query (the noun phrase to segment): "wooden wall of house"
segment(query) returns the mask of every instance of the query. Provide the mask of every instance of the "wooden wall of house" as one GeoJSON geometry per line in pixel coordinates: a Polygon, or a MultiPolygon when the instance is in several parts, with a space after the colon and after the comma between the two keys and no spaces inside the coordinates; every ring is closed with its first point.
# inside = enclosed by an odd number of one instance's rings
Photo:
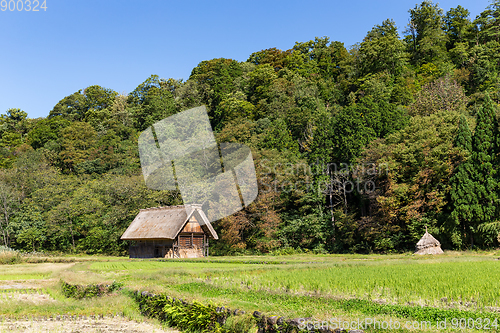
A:
{"type": "Polygon", "coordinates": [[[180,248],[192,248],[194,247],[199,248],[203,248],[204,236],[203,234],[192,234],[194,235],[188,234],[183,234],[179,235],[179,243],[178,243],[180,248]]]}
{"type": "Polygon", "coordinates": [[[135,242],[135,244],[131,244],[129,248],[129,258],[152,258],[165,257],[169,249],[171,249],[173,244],[173,240],[161,240],[157,241],[147,240],[140,240],[135,242]]]}
{"type": "Polygon", "coordinates": [[[179,235],[178,242],[179,240],[179,245],[176,249],[176,254],[172,250],[173,240],[159,241],[155,241],[147,240],[137,241],[129,247],[129,258],[136,258],[193,258],[204,257],[206,253],[206,249],[203,245],[204,238],[203,234],[199,235],[193,235],[194,236],[188,235],[179,235]],[[191,238],[193,241],[193,245],[191,245],[191,238]]]}
{"type": "Polygon", "coordinates": [[[154,245],[151,243],[138,243],[135,245],[130,245],[129,248],[129,257],[132,258],[154,258],[154,245]]]}

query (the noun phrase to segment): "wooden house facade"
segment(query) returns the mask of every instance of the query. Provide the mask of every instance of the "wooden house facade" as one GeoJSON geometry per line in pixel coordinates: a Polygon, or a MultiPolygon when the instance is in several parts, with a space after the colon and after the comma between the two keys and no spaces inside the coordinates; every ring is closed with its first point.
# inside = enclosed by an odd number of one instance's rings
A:
{"type": "Polygon", "coordinates": [[[130,258],[192,258],[209,256],[209,239],[213,239],[217,240],[218,236],[201,208],[201,205],[185,205],[183,206],[176,206],[141,209],[139,213],[121,237],[121,239],[130,241],[129,252],[130,258]]]}

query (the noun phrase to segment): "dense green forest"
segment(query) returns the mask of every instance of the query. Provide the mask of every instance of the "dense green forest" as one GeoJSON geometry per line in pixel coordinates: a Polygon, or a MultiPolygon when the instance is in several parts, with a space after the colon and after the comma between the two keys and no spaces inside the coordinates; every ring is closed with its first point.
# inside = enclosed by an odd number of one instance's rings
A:
{"type": "Polygon", "coordinates": [[[213,223],[221,239],[213,244],[213,254],[268,252],[290,248],[323,252],[386,252],[411,250],[427,226],[445,249],[487,248],[497,246],[500,238],[500,171],[500,139],[498,119],[500,95],[500,2],[496,0],[474,19],[470,18],[468,10],[460,6],[445,12],[432,2],[425,1],[409,10],[409,23],[403,36],[399,35],[394,21],[387,20],[373,27],[362,41],[348,49],[340,42],[324,37],[297,43],[287,51],[272,48],[252,53],[245,63],[223,58],[201,61],[187,80],[164,79],[153,74],[128,95],[122,95],[111,89],[93,85],[62,98],[44,118],[30,119],[22,109],[9,109],[0,117],[0,243],[17,249],[74,252],[124,254],[128,245],[118,239],[142,207],[183,204],[177,191],[157,191],[146,188],[141,172],[137,141],[141,132],[157,121],[195,106],[206,105],[218,142],[239,142],[252,148],[259,184],[259,194],[256,200],[242,211],[213,223]]]}

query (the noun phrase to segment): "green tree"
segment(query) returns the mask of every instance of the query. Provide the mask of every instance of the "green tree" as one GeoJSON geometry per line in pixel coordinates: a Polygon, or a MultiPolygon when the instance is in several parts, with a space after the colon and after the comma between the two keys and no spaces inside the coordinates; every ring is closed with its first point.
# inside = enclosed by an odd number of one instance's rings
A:
{"type": "Polygon", "coordinates": [[[3,179],[4,174],[0,174],[1,178],[0,179],[0,211],[2,215],[0,219],[0,228],[2,240],[4,246],[9,246],[11,241],[10,237],[11,223],[12,223],[11,219],[16,211],[20,201],[20,193],[11,185],[3,179]]]}
{"type": "Polygon", "coordinates": [[[376,25],[367,35],[359,46],[358,55],[358,59],[361,76],[372,75],[376,73],[385,71],[393,75],[400,75],[404,67],[407,65],[409,56],[405,49],[405,44],[400,40],[394,20],[386,20],[380,25],[376,25]]]}
{"type": "Polygon", "coordinates": [[[372,163],[378,168],[373,180],[377,189],[366,197],[368,208],[357,222],[365,226],[361,231],[361,237],[372,244],[382,246],[384,238],[390,240],[394,247],[413,249],[418,236],[422,231],[423,224],[427,224],[436,237],[444,236],[442,226],[443,210],[446,206],[449,192],[449,178],[457,159],[461,158],[461,151],[452,146],[461,114],[455,111],[440,111],[427,116],[415,116],[410,119],[409,124],[400,130],[389,135],[385,139],[372,141],[363,152],[358,162],[364,165],[372,163]]]}
{"type": "MultiPolygon", "coordinates": [[[[278,78],[278,76],[271,66],[272,65],[265,63],[267,64],[261,64],[255,67],[255,69],[248,74],[247,89],[247,94],[249,102],[256,106],[258,111],[261,107],[262,100],[268,96],[269,92],[274,80],[278,78]]],[[[258,113],[257,117],[260,118],[266,115],[258,113]]]]}
{"type": "Polygon", "coordinates": [[[336,79],[342,72],[342,66],[348,57],[348,53],[343,44],[337,41],[330,42],[329,37],[317,37],[313,40],[305,42],[296,42],[293,48],[292,53],[287,56],[286,61],[286,68],[287,68],[305,77],[321,75],[322,78],[336,79]]]}
{"type": "Polygon", "coordinates": [[[469,93],[489,90],[492,93],[497,89],[499,82],[500,60],[500,43],[496,41],[489,41],[489,42],[471,47],[469,52],[470,58],[467,68],[470,72],[469,85],[469,93]]]}
{"type": "Polygon", "coordinates": [[[28,134],[28,143],[35,149],[41,148],[47,143],[51,141],[57,141],[59,138],[59,131],[63,128],[70,125],[70,121],[60,116],[55,116],[48,118],[42,119],[35,123],[35,124],[28,134]]]}
{"type": "Polygon", "coordinates": [[[113,105],[115,98],[119,95],[116,91],[96,85],[92,85],[84,89],[83,94],[85,98],[85,106],[86,112],[97,110],[101,110],[109,107],[113,105]]]}
{"type": "Polygon", "coordinates": [[[25,121],[27,117],[27,113],[18,108],[12,108],[7,110],[6,114],[0,115],[0,133],[4,131],[13,131],[20,132],[20,126],[24,120],[25,121]]]}
{"type": "Polygon", "coordinates": [[[474,30],[476,37],[476,42],[483,44],[492,41],[500,42],[500,0],[494,0],[474,21],[473,23],[475,27],[474,30]]]}
{"type": "Polygon", "coordinates": [[[134,107],[131,110],[134,120],[136,129],[140,131],[144,130],[156,122],[165,118],[175,113],[175,105],[173,96],[168,87],[166,80],[160,78],[156,75],[151,75],[147,80],[142,83],[132,92],[128,95],[128,103],[134,107]]]}
{"type": "Polygon", "coordinates": [[[356,106],[344,107],[333,119],[331,137],[332,135],[333,150],[334,148],[332,160],[337,163],[350,163],[354,158],[358,157],[364,147],[377,136],[375,132],[372,128],[366,126],[365,115],[362,110],[358,109],[356,106]]]}
{"type": "Polygon", "coordinates": [[[85,101],[85,121],[91,124],[95,129],[104,129],[109,121],[111,117],[111,110],[119,93],[112,90],[96,85],[87,87],[84,91],[85,101]]]}
{"type": "Polygon", "coordinates": [[[24,248],[29,250],[36,251],[37,247],[40,248],[46,239],[46,232],[45,221],[43,220],[40,208],[36,206],[32,200],[26,199],[23,203],[13,219],[12,228],[15,239],[17,244],[24,244],[24,248]]]}
{"type": "Polygon", "coordinates": [[[255,106],[246,100],[246,96],[242,91],[238,91],[227,95],[220,103],[219,107],[223,115],[223,122],[227,123],[236,119],[253,119],[255,114],[255,106]]]}
{"type": "Polygon", "coordinates": [[[478,232],[478,227],[482,224],[494,222],[498,215],[498,177],[496,167],[496,156],[498,153],[498,122],[496,116],[495,108],[488,94],[486,100],[476,114],[476,126],[472,141],[472,151],[471,162],[473,166],[472,183],[475,194],[475,198],[470,202],[471,218],[469,221],[468,230],[470,234],[471,247],[474,245],[474,235],[478,232]]]}
{"type": "Polygon", "coordinates": [[[443,10],[430,1],[427,0],[409,10],[410,16],[410,22],[406,31],[406,38],[412,58],[412,63],[418,66],[423,64],[432,62],[439,63],[447,59],[446,46],[447,37],[443,29],[443,10]]]}
{"type": "Polygon", "coordinates": [[[230,59],[219,58],[201,62],[199,65],[192,70],[189,80],[197,82],[202,98],[202,103],[208,106],[208,114],[213,128],[217,131],[221,130],[224,125],[224,118],[225,120],[224,110],[220,107],[220,103],[227,98],[227,96],[236,91],[235,79],[242,75],[242,67],[240,63],[234,60],[230,59]]]}
{"type": "Polygon", "coordinates": [[[293,153],[298,154],[299,147],[297,142],[293,140],[291,131],[288,128],[285,121],[279,118],[271,123],[264,135],[262,146],[271,149],[275,149],[279,151],[285,151],[287,150],[293,153]]]}
{"type": "Polygon", "coordinates": [[[466,158],[466,160],[459,164],[450,180],[450,199],[451,213],[449,219],[449,223],[447,226],[447,232],[453,245],[460,249],[465,243],[469,232],[467,223],[473,219],[473,212],[471,206],[477,199],[475,191],[475,187],[472,181],[474,173],[474,166],[469,157],[472,151],[472,134],[469,128],[466,117],[462,114],[458,126],[458,131],[454,140],[454,146],[462,150],[466,158]]]}
{"type": "Polygon", "coordinates": [[[70,121],[80,121],[84,120],[85,114],[86,108],[85,110],[86,104],[85,97],[80,90],[70,95],[65,97],[57,103],[54,107],[49,113],[49,118],[59,116],[70,121]]]}
{"type": "Polygon", "coordinates": [[[0,116],[0,167],[10,167],[14,162],[18,154],[18,150],[26,148],[24,143],[26,134],[28,132],[27,125],[27,113],[19,109],[10,108],[6,113],[0,116]]]}
{"type": "Polygon", "coordinates": [[[65,128],[60,131],[62,143],[62,148],[60,155],[68,171],[73,171],[76,165],[87,160],[95,149],[94,145],[95,143],[97,134],[90,124],[83,122],[74,122],[73,124],[65,128]]]}
{"type": "Polygon", "coordinates": [[[450,50],[456,47],[457,43],[461,43],[468,42],[470,32],[472,25],[469,17],[470,13],[468,10],[459,5],[455,8],[452,8],[447,12],[443,19],[443,29],[446,34],[447,38],[447,49],[450,50]]]}

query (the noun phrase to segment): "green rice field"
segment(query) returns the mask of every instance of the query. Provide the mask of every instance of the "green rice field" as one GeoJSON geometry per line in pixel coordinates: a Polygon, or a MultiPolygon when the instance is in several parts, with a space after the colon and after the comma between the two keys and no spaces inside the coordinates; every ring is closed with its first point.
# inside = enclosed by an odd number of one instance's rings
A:
{"type": "MultiPolygon", "coordinates": [[[[125,290],[136,290],[163,293],[190,301],[199,301],[243,310],[249,313],[257,310],[268,314],[294,318],[312,317],[321,321],[339,317],[343,320],[354,320],[368,317],[383,321],[428,320],[433,323],[440,318],[454,319],[462,316],[476,320],[487,318],[500,321],[500,256],[498,252],[480,253],[449,252],[441,256],[389,255],[308,255],[217,257],[169,260],[161,259],[141,259],[86,257],[71,263],[0,265],[0,287],[18,284],[28,293],[30,287],[51,295],[50,307],[39,304],[26,304],[19,301],[13,306],[4,301],[0,301],[0,312],[9,316],[21,316],[27,314],[68,312],[76,314],[85,313],[119,313],[136,319],[141,316],[134,304],[123,294],[110,295],[98,300],[99,308],[89,300],[76,300],[63,298],[60,291],[60,281],[76,284],[109,283],[115,281],[123,284],[125,290]]],[[[392,331],[415,331],[432,332],[443,331],[431,326],[417,330],[406,328],[392,331]]],[[[371,328],[367,332],[388,331],[371,328]]]]}

